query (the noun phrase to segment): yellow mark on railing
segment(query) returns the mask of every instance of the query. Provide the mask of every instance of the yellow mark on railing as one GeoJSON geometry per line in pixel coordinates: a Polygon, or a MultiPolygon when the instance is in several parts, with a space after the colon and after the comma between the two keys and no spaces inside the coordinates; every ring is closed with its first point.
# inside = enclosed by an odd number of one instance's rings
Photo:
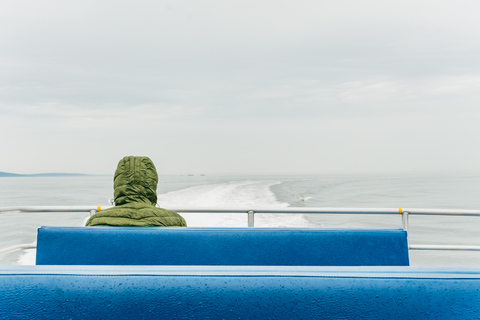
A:
{"type": "Polygon", "coordinates": [[[399,214],[402,214],[403,212],[402,208],[399,208],[399,214]]]}
{"type": "Polygon", "coordinates": [[[98,206],[97,208],[97,212],[100,212],[101,210],[101,206],[98,206]]]}

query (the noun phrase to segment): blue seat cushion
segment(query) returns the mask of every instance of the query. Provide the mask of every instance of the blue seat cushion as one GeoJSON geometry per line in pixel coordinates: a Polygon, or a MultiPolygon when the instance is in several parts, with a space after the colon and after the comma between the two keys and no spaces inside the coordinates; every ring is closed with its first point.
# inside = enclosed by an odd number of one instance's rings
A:
{"type": "Polygon", "coordinates": [[[480,269],[463,271],[452,269],[438,270],[427,268],[410,270],[411,267],[389,267],[382,270],[381,267],[244,267],[152,266],[2,266],[0,272],[0,319],[263,319],[478,319],[480,314],[480,269]]]}

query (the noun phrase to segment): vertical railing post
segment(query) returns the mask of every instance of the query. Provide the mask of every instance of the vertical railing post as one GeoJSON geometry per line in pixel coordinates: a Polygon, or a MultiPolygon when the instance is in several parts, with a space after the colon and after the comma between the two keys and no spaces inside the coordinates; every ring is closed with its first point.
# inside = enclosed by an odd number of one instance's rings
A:
{"type": "Polygon", "coordinates": [[[409,240],[408,232],[409,224],[408,218],[409,216],[409,212],[405,211],[403,211],[402,214],[402,221],[403,229],[406,231],[407,235],[406,239],[407,241],[407,248],[410,249],[409,240]]]}
{"type": "Polygon", "coordinates": [[[402,214],[402,225],[404,230],[408,233],[408,221],[409,213],[407,211],[403,211],[402,214]]]}
{"type": "Polygon", "coordinates": [[[248,212],[248,227],[254,227],[254,213],[256,213],[252,210],[251,210],[249,211],[248,212]]]}

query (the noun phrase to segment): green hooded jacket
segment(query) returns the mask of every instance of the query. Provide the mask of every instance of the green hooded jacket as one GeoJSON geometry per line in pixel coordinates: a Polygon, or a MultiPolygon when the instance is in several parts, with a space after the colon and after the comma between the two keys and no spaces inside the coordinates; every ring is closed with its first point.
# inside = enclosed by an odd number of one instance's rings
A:
{"type": "Polygon", "coordinates": [[[148,157],[129,156],[123,158],[119,163],[114,176],[114,193],[115,207],[110,208],[96,213],[87,221],[86,226],[162,226],[166,227],[171,226],[186,227],[186,222],[179,214],[168,210],[156,207],[157,199],[156,191],[158,182],[158,177],[156,169],[153,163],[148,157]]]}

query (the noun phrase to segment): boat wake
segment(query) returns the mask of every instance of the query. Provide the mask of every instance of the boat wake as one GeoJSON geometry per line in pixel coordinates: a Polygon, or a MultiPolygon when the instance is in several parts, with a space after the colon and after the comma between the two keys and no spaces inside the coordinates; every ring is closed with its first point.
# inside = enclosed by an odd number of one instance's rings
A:
{"type": "MultiPolygon", "coordinates": [[[[282,183],[279,181],[260,181],[236,181],[192,187],[182,190],[165,193],[158,196],[158,205],[165,208],[205,207],[214,208],[239,208],[246,209],[250,208],[279,207],[289,207],[288,203],[279,202],[269,187],[282,183]]],[[[242,213],[226,214],[213,213],[203,214],[182,213],[187,222],[187,225],[191,227],[248,227],[247,215],[242,213]]],[[[306,219],[305,215],[267,214],[255,214],[255,227],[319,227],[319,225],[313,223],[306,219]]]]}

